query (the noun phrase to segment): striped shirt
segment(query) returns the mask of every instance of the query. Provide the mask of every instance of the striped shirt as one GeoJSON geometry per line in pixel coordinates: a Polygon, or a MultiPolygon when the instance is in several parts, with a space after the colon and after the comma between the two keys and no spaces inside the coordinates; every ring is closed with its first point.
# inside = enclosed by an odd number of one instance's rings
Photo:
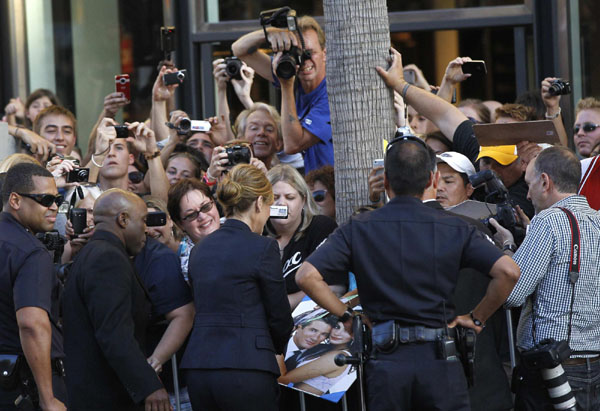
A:
{"type": "Polygon", "coordinates": [[[535,296],[535,316],[536,344],[546,338],[552,338],[558,341],[567,339],[572,286],[569,280],[569,266],[572,240],[570,226],[567,215],[557,207],[568,208],[575,216],[580,228],[580,276],[575,285],[575,295],[570,346],[573,351],[600,351],[600,213],[590,208],[585,196],[573,195],[559,201],[534,217],[524,241],[513,257],[521,270],[521,276],[506,302],[506,307],[516,307],[525,304],[522,311],[517,333],[517,346],[522,349],[530,349],[534,344],[532,333],[532,300],[535,296]]]}

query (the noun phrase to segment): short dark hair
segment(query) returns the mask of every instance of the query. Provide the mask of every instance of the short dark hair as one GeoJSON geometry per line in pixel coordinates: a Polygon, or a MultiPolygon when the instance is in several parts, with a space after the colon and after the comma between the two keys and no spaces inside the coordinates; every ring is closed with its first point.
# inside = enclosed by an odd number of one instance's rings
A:
{"type": "Polygon", "coordinates": [[[305,180],[309,186],[313,186],[317,181],[321,182],[326,188],[332,197],[333,200],[335,200],[335,187],[334,168],[330,165],[327,165],[311,171],[305,176],[305,180]]]}
{"type": "Polygon", "coordinates": [[[30,193],[35,189],[33,181],[33,177],[36,176],[53,178],[53,175],[46,169],[37,164],[27,163],[19,163],[10,168],[6,174],[4,182],[2,185],[2,200],[3,204],[7,204],[11,193],[15,192],[26,193],[24,194],[30,193]]]}
{"type": "Polygon", "coordinates": [[[336,326],[338,322],[338,317],[332,314],[328,314],[324,316],[319,316],[312,318],[309,319],[299,324],[301,328],[304,328],[311,323],[317,321],[321,321],[332,327],[336,326]]]}
{"type": "Polygon", "coordinates": [[[448,149],[447,151],[453,151],[453,143],[440,131],[437,131],[425,134],[424,139],[425,143],[429,140],[436,140],[445,145],[448,149]]]}
{"type": "Polygon", "coordinates": [[[421,145],[418,141],[405,140],[396,142],[387,150],[385,161],[385,172],[391,188],[394,193],[399,196],[411,196],[420,197],[423,193],[429,182],[432,168],[432,158],[424,143],[421,145]]]}
{"type": "Polygon", "coordinates": [[[183,178],[169,188],[168,197],[167,208],[172,220],[178,224],[181,222],[180,209],[180,204],[182,197],[190,191],[197,190],[203,193],[207,197],[213,199],[210,188],[203,182],[194,178],[183,178]]]}
{"type": "Polygon", "coordinates": [[[202,174],[201,171],[206,172],[209,166],[209,163],[203,153],[199,150],[187,145],[182,143],[177,143],[173,151],[168,160],[177,157],[186,157],[193,163],[196,168],[196,173],[195,177],[200,178],[202,174]]]}
{"type": "Polygon", "coordinates": [[[538,156],[535,161],[534,168],[536,175],[543,173],[547,174],[550,178],[559,192],[564,193],[577,193],[581,177],[581,166],[580,162],[574,153],[569,149],[565,147],[554,146],[543,150],[538,156]]]}
{"type": "MultiPolygon", "coordinates": [[[[473,109],[477,114],[480,118],[482,123],[491,123],[491,114],[489,109],[481,100],[477,99],[465,99],[460,102],[457,106],[458,108],[465,107],[469,107],[473,109]]],[[[448,150],[451,151],[453,150],[448,150]]]]}
{"type": "Polygon", "coordinates": [[[521,105],[532,108],[534,117],[530,120],[539,120],[544,119],[546,108],[543,100],[541,96],[541,89],[536,89],[534,90],[530,90],[523,93],[516,98],[515,103],[521,105]]]}

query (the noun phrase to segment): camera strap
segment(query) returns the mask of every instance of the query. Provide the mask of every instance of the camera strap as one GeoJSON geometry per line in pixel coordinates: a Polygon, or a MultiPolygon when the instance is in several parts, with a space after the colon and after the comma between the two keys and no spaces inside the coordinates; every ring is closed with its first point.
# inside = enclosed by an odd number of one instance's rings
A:
{"type": "MultiPolygon", "coordinates": [[[[566,215],[569,221],[571,233],[571,246],[569,264],[569,282],[571,283],[572,289],[569,312],[569,319],[567,335],[567,343],[570,343],[570,340],[572,328],[572,319],[575,295],[575,285],[579,278],[580,266],[580,232],[577,220],[571,211],[563,207],[559,207],[566,215]]],[[[535,301],[532,304],[532,334],[534,345],[536,344],[535,319],[535,301]]]]}

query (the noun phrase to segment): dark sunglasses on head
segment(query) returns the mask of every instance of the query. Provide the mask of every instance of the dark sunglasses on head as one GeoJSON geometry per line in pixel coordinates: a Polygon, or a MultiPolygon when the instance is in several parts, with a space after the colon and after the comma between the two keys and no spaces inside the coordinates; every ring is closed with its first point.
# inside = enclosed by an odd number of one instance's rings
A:
{"type": "Polygon", "coordinates": [[[134,184],[137,184],[141,182],[144,178],[144,173],[143,173],[139,171],[135,171],[133,172],[129,172],[128,175],[129,180],[134,184]]]}
{"type": "Polygon", "coordinates": [[[386,155],[390,150],[393,145],[396,145],[400,143],[408,142],[412,142],[419,145],[423,146],[423,148],[427,149],[427,145],[426,144],[421,138],[411,135],[401,135],[403,136],[398,136],[393,138],[388,144],[386,150],[386,155]]]}
{"type": "Polygon", "coordinates": [[[18,195],[29,198],[35,201],[39,204],[45,207],[50,207],[54,203],[59,207],[63,202],[64,198],[62,195],[42,194],[35,194],[17,193],[18,195]]]}
{"type": "Polygon", "coordinates": [[[574,132],[576,135],[579,131],[581,127],[585,133],[588,133],[593,131],[597,128],[600,127],[600,125],[591,123],[585,123],[581,126],[577,125],[574,126],[574,132]]]}
{"type": "Polygon", "coordinates": [[[207,213],[213,208],[213,202],[212,200],[200,206],[199,210],[197,210],[187,215],[182,218],[183,221],[189,222],[193,221],[197,219],[200,213],[206,214],[207,213]]]}
{"type": "Polygon", "coordinates": [[[313,198],[316,202],[320,202],[324,201],[327,191],[328,190],[317,190],[313,192],[312,193],[313,198]]]}

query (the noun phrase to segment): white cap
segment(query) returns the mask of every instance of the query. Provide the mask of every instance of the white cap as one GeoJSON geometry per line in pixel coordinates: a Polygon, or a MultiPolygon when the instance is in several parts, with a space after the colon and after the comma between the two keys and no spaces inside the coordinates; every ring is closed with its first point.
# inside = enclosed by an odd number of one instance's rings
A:
{"type": "Polygon", "coordinates": [[[460,173],[465,173],[469,177],[476,173],[474,166],[470,160],[467,157],[460,153],[452,151],[449,151],[436,155],[437,159],[437,163],[443,162],[449,165],[451,168],[460,173]]]}

